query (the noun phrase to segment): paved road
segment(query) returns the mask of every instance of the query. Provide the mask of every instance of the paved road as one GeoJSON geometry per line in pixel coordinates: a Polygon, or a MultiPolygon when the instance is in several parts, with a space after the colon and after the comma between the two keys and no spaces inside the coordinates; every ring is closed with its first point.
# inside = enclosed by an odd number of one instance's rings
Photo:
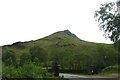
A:
{"type": "Polygon", "coordinates": [[[98,76],[91,76],[93,75],[89,76],[80,75],[68,74],[64,73],[60,73],[60,76],[64,76],[64,78],[68,78],[70,80],[120,80],[118,79],[113,78],[109,78],[98,76]]]}

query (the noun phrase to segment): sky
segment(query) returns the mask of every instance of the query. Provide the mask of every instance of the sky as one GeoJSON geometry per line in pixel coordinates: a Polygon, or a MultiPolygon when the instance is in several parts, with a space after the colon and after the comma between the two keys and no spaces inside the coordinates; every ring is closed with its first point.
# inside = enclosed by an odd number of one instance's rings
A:
{"type": "Polygon", "coordinates": [[[100,4],[111,1],[117,1],[115,0],[0,0],[0,46],[14,43],[15,42],[22,41],[27,41],[39,39],[49,35],[53,33],[58,31],[69,30],[76,35],[81,39],[87,41],[99,43],[113,43],[108,39],[107,39],[103,36],[103,32],[99,30],[98,24],[95,20],[94,16],[95,10],[98,10],[100,5],[100,4]]]}

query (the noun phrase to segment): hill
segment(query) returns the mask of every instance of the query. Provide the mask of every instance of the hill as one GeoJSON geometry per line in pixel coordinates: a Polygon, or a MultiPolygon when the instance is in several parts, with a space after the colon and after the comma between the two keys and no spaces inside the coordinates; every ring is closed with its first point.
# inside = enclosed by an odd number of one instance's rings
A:
{"type": "Polygon", "coordinates": [[[35,46],[38,46],[46,51],[47,55],[47,66],[51,66],[52,64],[52,62],[58,62],[61,66],[62,69],[75,69],[84,70],[88,70],[89,66],[94,65],[98,72],[99,71],[100,71],[107,66],[114,65],[118,63],[118,56],[117,52],[112,44],[108,44],[98,43],[89,42],[79,39],[76,35],[72,33],[68,30],[63,30],[65,31],[59,31],[43,38],[41,39],[36,40],[32,41],[24,42],[18,42],[14,43],[11,45],[7,45],[3,46],[3,54],[4,56],[4,52],[8,50],[12,50],[14,52],[18,62],[19,60],[21,55],[25,53],[30,53],[30,49],[35,46]]]}

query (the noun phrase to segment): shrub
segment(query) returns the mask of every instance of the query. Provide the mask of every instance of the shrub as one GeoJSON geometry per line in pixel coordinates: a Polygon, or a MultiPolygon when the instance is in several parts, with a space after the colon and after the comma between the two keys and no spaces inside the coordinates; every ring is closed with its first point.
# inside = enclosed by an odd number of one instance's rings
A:
{"type": "Polygon", "coordinates": [[[3,65],[3,70],[2,74],[9,78],[44,78],[52,76],[47,72],[47,70],[42,68],[42,67],[34,65],[33,63],[27,63],[29,64],[25,64],[21,67],[16,68],[12,65],[8,66],[5,66],[3,63],[2,67],[3,65]]]}

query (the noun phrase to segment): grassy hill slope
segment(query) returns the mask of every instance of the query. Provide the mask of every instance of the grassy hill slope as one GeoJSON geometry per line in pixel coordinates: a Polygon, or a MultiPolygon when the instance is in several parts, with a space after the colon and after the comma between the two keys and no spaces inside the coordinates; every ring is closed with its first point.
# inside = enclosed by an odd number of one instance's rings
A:
{"type": "Polygon", "coordinates": [[[75,35],[70,32],[69,30],[64,30],[66,31],[60,31],[50,35],[41,39],[36,40],[32,41],[24,42],[17,42],[11,45],[9,45],[3,46],[3,55],[5,50],[10,50],[14,51],[17,58],[19,61],[19,58],[22,54],[27,53],[29,53],[29,49],[34,46],[38,46],[44,49],[47,53],[47,61],[49,67],[52,63],[53,62],[58,62],[64,70],[65,69],[75,69],[88,70],[89,67],[87,66],[94,65],[98,70],[98,71],[102,69],[107,66],[114,65],[118,63],[118,56],[117,52],[114,48],[112,44],[108,44],[96,43],[84,41],[80,39],[75,35]]]}

